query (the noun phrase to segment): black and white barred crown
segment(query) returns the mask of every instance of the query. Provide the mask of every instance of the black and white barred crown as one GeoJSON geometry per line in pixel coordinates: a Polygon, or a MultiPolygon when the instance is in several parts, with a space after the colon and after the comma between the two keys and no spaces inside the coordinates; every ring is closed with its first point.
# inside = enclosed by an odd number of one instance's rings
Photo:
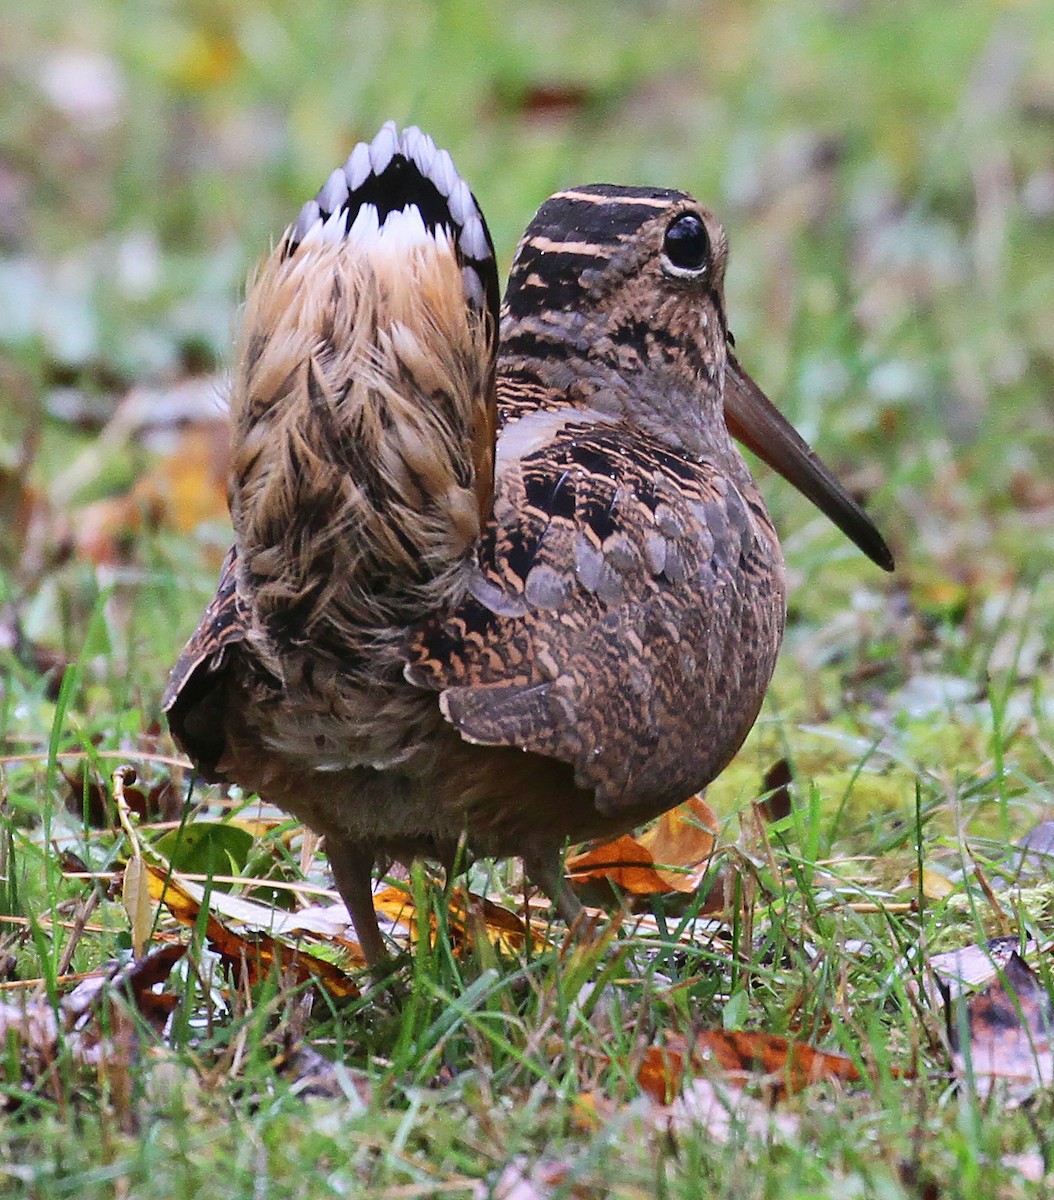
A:
{"type": "Polygon", "coordinates": [[[455,168],[449,152],[437,148],[432,138],[414,126],[400,132],[392,120],[384,124],[371,143],[358,143],[344,165],[334,170],[314,199],[306,203],[287,235],[285,253],[290,256],[298,247],[315,241],[334,242],[344,239],[367,247],[382,238],[387,246],[412,245],[441,234],[451,239],[461,266],[467,302],[479,312],[489,312],[494,332],[498,323],[499,287],[493,243],[477,200],[455,168]]]}

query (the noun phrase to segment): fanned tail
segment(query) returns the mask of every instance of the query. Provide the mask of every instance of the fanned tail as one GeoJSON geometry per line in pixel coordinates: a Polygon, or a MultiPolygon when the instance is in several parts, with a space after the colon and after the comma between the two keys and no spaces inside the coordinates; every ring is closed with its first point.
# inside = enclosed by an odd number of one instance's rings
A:
{"type": "Polygon", "coordinates": [[[238,590],[251,609],[253,625],[277,648],[305,643],[331,652],[349,665],[463,594],[466,574],[492,498],[495,427],[494,379],[498,286],[492,243],[478,205],[447,154],[416,128],[399,133],[389,122],[370,144],[360,144],[307,206],[259,272],[247,300],[232,399],[231,509],[239,555],[238,590]]]}

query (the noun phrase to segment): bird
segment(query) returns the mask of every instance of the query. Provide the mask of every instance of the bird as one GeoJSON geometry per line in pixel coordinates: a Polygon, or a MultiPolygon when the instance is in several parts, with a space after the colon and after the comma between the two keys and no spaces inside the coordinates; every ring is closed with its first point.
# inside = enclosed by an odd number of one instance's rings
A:
{"type": "Polygon", "coordinates": [[[395,861],[429,858],[450,870],[465,857],[515,857],[568,923],[581,911],[561,867],[566,844],[616,836],[657,816],[704,788],[734,757],[754,723],[775,667],[786,615],[785,571],[778,536],[733,435],[801,490],[882,569],[893,570],[892,554],[872,521],[738,363],[723,301],[728,244],[720,222],[689,193],[665,188],[601,184],[564,188],[542,203],[515,252],[503,303],[493,242],[479,204],[448,153],[418,128],[387,124],[350,154],[282,236],[249,285],[231,384],[229,499],[234,536],[214,597],[172,671],[162,704],[175,740],[204,779],[255,792],[323,835],[329,863],[368,965],[388,956],[372,902],[372,874],[395,861]]]}

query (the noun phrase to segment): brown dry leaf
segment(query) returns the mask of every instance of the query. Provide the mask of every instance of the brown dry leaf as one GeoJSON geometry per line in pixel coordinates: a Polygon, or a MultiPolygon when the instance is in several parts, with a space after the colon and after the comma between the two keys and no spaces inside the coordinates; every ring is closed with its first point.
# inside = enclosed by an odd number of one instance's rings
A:
{"type": "Polygon", "coordinates": [[[715,815],[702,796],[692,796],[686,803],[665,813],[639,837],[626,835],[568,858],[565,868],[573,884],[593,879],[607,879],[631,894],[642,896],[675,892],[688,894],[696,891],[701,883],[715,846],[719,825],[715,815]]]}
{"type": "MultiPolygon", "coordinates": [[[[109,829],[113,827],[116,817],[107,780],[86,765],[76,773],[58,767],[68,787],[64,799],[65,807],[77,820],[85,820],[92,829],[109,829]]],[[[164,821],[177,820],[181,814],[183,802],[170,777],[166,776],[148,786],[126,785],[123,793],[128,809],[145,821],[164,821]]]]}
{"type": "Polygon", "coordinates": [[[138,1011],[157,1028],[161,1027],[178,1002],[177,997],[170,993],[156,993],[153,989],[167,978],[173,967],[185,952],[185,946],[178,944],[168,944],[155,949],[126,967],[119,981],[124,983],[131,995],[138,1011]]]}
{"type": "Polygon", "coordinates": [[[68,787],[64,800],[67,811],[77,818],[86,821],[92,829],[111,828],[114,819],[112,806],[108,789],[98,773],[85,769],[81,773],[75,774],[68,771],[60,765],[59,769],[68,787]]]}
{"type": "Polygon", "coordinates": [[[593,98],[588,88],[574,81],[537,83],[525,89],[516,99],[516,108],[527,120],[542,121],[568,119],[587,108],[593,98]]]}
{"type": "Polygon", "coordinates": [[[1026,1101],[1037,1089],[1054,1083],[1054,1048],[1050,1039],[1054,1021],[1049,994],[1040,979],[1015,950],[1009,957],[997,978],[967,1003],[964,1022],[951,1021],[954,1071],[960,1079],[971,1079],[989,1093],[1000,1085],[1010,1101],[1026,1101]],[[964,1031],[967,1035],[967,1045],[961,1045],[964,1031]]]}
{"type": "Polygon", "coordinates": [[[764,798],[755,803],[756,810],[769,822],[776,822],[789,816],[792,810],[792,802],[790,786],[793,782],[793,777],[788,760],[781,757],[765,772],[762,782],[761,791],[764,798]]]}
{"type": "MultiPolygon", "coordinates": [[[[448,926],[454,952],[459,954],[469,947],[482,935],[496,948],[506,953],[515,954],[522,952],[529,938],[532,949],[537,952],[549,945],[543,931],[532,923],[528,925],[515,913],[479,895],[455,887],[451,893],[448,912],[448,926]]],[[[418,937],[417,911],[411,895],[399,886],[387,886],[376,892],[373,898],[375,910],[396,928],[389,932],[412,945],[418,937]]],[[[431,936],[435,936],[435,921],[430,919],[431,936]]]]}
{"type": "MultiPolygon", "coordinates": [[[[255,984],[276,967],[283,972],[291,970],[297,982],[304,982],[310,978],[322,985],[335,997],[342,998],[359,995],[358,990],[347,974],[334,964],[286,944],[265,933],[258,932],[250,939],[239,935],[210,913],[207,917],[206,936],[212,948],[236,969],[245,971],[250,984],[255,984]]],[[[147,868],[150,892],[154,899],[164,904],[178,921],[192,927],[197,925],[202,903],[175,875],[149,863],[147,868]]]]}
{"type": "Polygon", "coordinates": [[[728,1083],[740,1086],[752,1077],[763,1076],[774,1098],[778,1099],[823,1080],[837,1079],[846,1082],[857,1082],[861,1077],[856,1064],[844,1054],[819,1050],[805,1043],[791,1041],[779,1036],[753,1032],[718,1030],[703,1030],[690,1041],[682,1035],[671,1034],[662,1045],[651,1046],[646,1051],[638,1073],[638,1080],[643,1090],[658,1104],[668,1104],[683,1091],[687,1065],[691,1065],[693,1073],[719,1074],[728,1083]]]}
{"type": "Polygon", "coordinates": [[[178,1001],[171,993],[155,993],[153,988],[166,980],[173,967],[185,953],[185,947],[178,944],[168,944],[155,949],[136,960],[102,968],[81,982],[62,1002],[64,1013],[71,1022],[82,1024],[83,1018],[95,1011],[104,995],[119,994],[131,1000],[137,1011],[159,1029],[178,1001]]]}

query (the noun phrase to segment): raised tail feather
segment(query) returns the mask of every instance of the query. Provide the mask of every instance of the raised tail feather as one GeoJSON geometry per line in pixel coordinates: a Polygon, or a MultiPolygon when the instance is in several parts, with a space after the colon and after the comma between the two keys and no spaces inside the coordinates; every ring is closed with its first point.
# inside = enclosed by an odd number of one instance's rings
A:
{"type": "Polygon", "coordinates": [[[491,503],[495,430],[494,365],[497,331],[498,283],[492,243],[479,207],[446,154],[416,128],[399,133],[390,122],[369,145],[361,143],[307,206],[260,271],[248,295],[231,403],[232,447],[230,498],[238,552],[238,591],[250,607],[252,624],[276,647],[308,641],[348,663],[462,595],[468,565],[491,503]]]}

